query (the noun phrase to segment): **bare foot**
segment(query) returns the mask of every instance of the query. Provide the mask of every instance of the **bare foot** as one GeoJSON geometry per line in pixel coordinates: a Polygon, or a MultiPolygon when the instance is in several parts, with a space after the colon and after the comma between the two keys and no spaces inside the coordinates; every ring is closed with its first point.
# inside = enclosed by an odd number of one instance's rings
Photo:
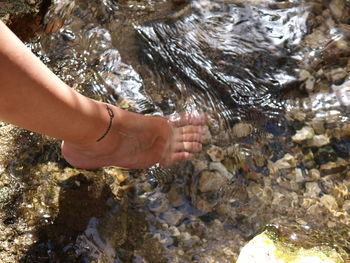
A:
{"type": "Polygon", "coordinates": [[[85,169],[91,169],[106,166],[117,166],[127,168],[146,168],[158,163],[163,167],[168,167],[179,161],[190,159],[193,153],[201,151],[204,132],[204,124],[205,122],[203,114],[180,114],[175,118],[168,119],[160,117],[146,116],[122,110],[116,107],[110,106],[115,114],[116,118],[113,121],[111,129],[107,136],[100,141],[84,145],[79,145],[68,142],[62,142],[62,152],[65,158],[72,166],[85,169]]]}

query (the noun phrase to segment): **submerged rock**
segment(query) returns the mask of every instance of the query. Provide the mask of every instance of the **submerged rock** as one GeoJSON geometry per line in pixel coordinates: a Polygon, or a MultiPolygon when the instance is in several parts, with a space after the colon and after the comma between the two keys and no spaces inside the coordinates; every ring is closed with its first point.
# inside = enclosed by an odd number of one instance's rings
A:
{"type": "Polygon", "coordinates": [[[201,192],[204,192],[217,191],[227,182],[226,178],[218,172],[217,171],[213,171],[205,170],[207,171],[202,171],[200,177],[198,187],[201,192]]]}
{"type": "Polygon", "coordinates": [[[311,139],[307,142],[307,143],[309,147],[322,147],[329,144],[330,142],[330,138],[324,135],[316,135],[311,139]]]}
{"type": "Polygon", "coordinates": [[[243,248],[236,263],[312,263],[342,263],[344,261],[335,249],[325,246],[316,247],[308,249],[300,248],[285,243],[275,238],[273,238],[265,232],[255,237],[245,246],[243,248]]]}
{"type": "Polygon", "coordinates": [[[243,138],[248,136],[252,133],[253,129],[252,125],[247,123],[238,123],[237,125],[236,123],[232,129],[232,135],[238,138],[243,138]]]}
{"type": "Polygon", "coordinates": [[[338,158],[336,162],[329,162],[325,164],[321,165],[320,170],[323,175],[326,175],[340,173],[344,171],[348,168],[348,164],[344,159],[338,158]]]}
{"type": "Polygon", "coordinates": [[[22,16],[30,14],[32,15],[39,12],[40,4],[44,1],[40,0],[15,0],[17,1],[9,0],[2,0],[4,1],[0,1],[0,19],[1,19],[6,23],[10,23],[11,21],[11,17],[14,16],[22,16]]]}
{"type": "Polygon", "coordinates": [[[282,159],[280,159],[273,163],[271,162],[270,161],[268,167],[271,174],[273,174],[277,172],[278,170],[285,169],[295,168],[296,166],[296,161],[295,157],[290,154],[287,153],[282,159]]]}
{"type": "Polygon", "coordinates": [[[225,155],[224,156],[224,152],[221,148],[214,145],[210,147],[207,151],[207,153],[210,157],[212,161],[217,162],[218,160],[218,162],[223,160],[225,155]]]}
{"type": "Polygon", "coordinates": [[[300,143],[313,138],[315,134],[313,128],[309,127],[305,126],[307,127],[303,127],[300,131],[299,129],[296,134],[292,137],[292,140],[297,143],[300,143]]]}

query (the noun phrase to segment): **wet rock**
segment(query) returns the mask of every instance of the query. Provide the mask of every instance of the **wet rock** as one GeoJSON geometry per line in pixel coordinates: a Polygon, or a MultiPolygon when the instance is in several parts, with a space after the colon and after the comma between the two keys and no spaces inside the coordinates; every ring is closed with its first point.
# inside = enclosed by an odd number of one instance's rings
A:
{"type": "Polygon", "coordinates": [[[236,210],[232,208],[236,203],[237,202],[233,202],[230,204],[221,204],[216,207],[215,212],[220,216],[226,218],[235,218],[236,214],[236,210]]]}
{"type": "Polygon", "coordinates": [[[201,171],[207,169],[208,169],[208,162],[197,159],[193,159],[195,160],[192,160],[192,164],[193,164],[195,170],[197,171],[201,171]]]}
{"type": "Polygon", "coordinates": [[[317,164],[321,165],[326,163],[329,162],[333,162],[337,160],[337,155],[332,147],[328,146],[326,146],[317,150],[317,151],[314,155],[314,160],[315,160],[317,164]]]}
{"type": "Polygon", "coordinates": [[[308,262],[317,263],[339,263],[344,262],[336,250],[330,247],[323,246],[306,249],[289,245],[284,242],[280,241],[275,237],[271,237],[264,232],[253,238],[248,244],[243,247],[236,263],[310,263],[308,262]]]}
{"type": "Polygon", "coordinates": [[[298,168],[296,168],[295,171],[295,182],[298,183],[303,183],[305,180],[305,178],[304,178],[302,169],[298,168]]]}
{"type": "Polygon", "coordinates": [[[314,130],[316,134],[323,134],[325,131],[325,126],[324,128],[325,121],[320,119],[313,119],[311,123],[311,125],[314,130]]]}
{"type": "Polygon", "coordinates": [[[311,198],[314,198],[318,197],[321,192],[321,188],[320,190],[318,183],[314,182],[309,182],[305,184],[306,189],[306,193],[305,191],[304,196],[311,198]]]}
{"type": "Polygon", "coordinates": [[[171,209],[171,210],[164,212],[161,217],[165,220],[168,225],[173,226],[178,225],[181,220],[183,219],[184,215],[179,211],[175,209],[171,209]]]}
{"type": "Polygon", "coordinates": [[[306,91],[311,92],[314,90],[315,84],[315,78],[313,77],[311,77],[307,79],[305,83],[305,87],[306,91]]]}
{"type": "Polygon", "coordinates": [[[219,162],[223,160],[224,158],[224,152],[222,148],[221,150],[221,148],[214,145],[212,146],[207,150],[207,154],[210,156],[211,160],[215,162],[219,162]]]}
{"type": "Polygon", "coordinates": [[[305,166],[306,167],[310,169],[316,166],[315,157],[312,151],[310,150],[308,150],[306,154],[304,154],[303,158],[303,162],[305,166]]]}
{"type": "Polygon", "coordinates": [[[169,202],[168,201],[162,193],[157,193],[155,194],[149,198],[149,201],[148,206],[151,211],[158,213],[162,213],[168,210],[169,206],[169,202]]]}
{"type": "Polygon", "coordinates": [[[296,162],[295,157],[287,153],[283,158],[276,161],[275,163],[269,162],[268,167],[271,174],[273,174],[282,169],[286,169],[295,168],[296,166],[296,162]]]}
{"type": "Polygon", "coordinates": [[[350,81],[348,78],[343,84],[339,85],[332,85],[332,89],[335,93],[341,105],[348,107],[350,106],[350,81]]]}
{"type": "Polygon", "coordinates": [[[341,128],[341,137],[344,138],[350,138],[350,124],[344,124],[341,128]]]}
{"type": "Polygon", "coordinates": [[[0,186],[0,209],[4,208],[5,205],[11,200],[12,190],[12,189],[6,186],[0,186]]]}
{"type": "Polygon", "coordinates": [[[209,164],[209,168],[210,170],[214,170],[218,172],[223,176],[230,180],[233,178],[233,174],[229,172],[223,163],[219,162],[213,162],[209,164]]]}
{"type": "Polygon", "coordinates": [[[198,184],[198,188],[201,192],[205,192],[218,191],[227,181],[227,179],[217,171],[211,171],[207,170],[201,172],[198,184]]]}
{"type": "Polygon", "coordinates": [[[30,14],[34,16],[34,14],[39,12],[40,5],[42,1],[43,0],[33,0],[29,2],[25,0],[15,0],[17,1],[9,0],[4,0],[0,2],[0,19],[1,19],[6,23],[11,23],[11,21],[10,17],[13,16],[22,16],[30,14]]]}
{"type": "Polygon", "coordinates": [[[307,176],[307,180],[314,181],[316,181],[320,179],[320,171],[316,169],[310,169],[307,176]]]}
{"type": "Polygon", "coordinates": [[[207,213],[212,211],[213,210],[213,206],[207,201],[203,199],[197,199],[194,204],[194,207],[199,210],[207,213]]]}
{"type": "Polygon", "coordinates": [[[184,193],[184,187],[178,184],[172,184],[170,191],[167,194],[168,199],[170,203],[173,207],[179,207],[185,204],[186,203],[186,199],[184,193]]]}
{"type": "Polygon", "coordinates": [[[348,75],[345,69],[344,71],[344,68],[338,68],[331,70],[331,71],[328,75],[329,80],[336,85],[341,85],[344,81],[348,75]]]}
{"type": "Polygon", "coordinates": [[[327,175],[340,173],[344,171],[348,168],[348,163],[344,159],[338,158],[336,162],[329,162],[325,164],[321,165],[320,170],[322,175],[327,175]]]}
{"type": "Polygon", "coordinates": [[[329,210],[335,210],[339,207],[338,206],[336,199],[331,195],[324,195],[320,198],[320,202],[329,210]]]}
{"type": "Polygon", "coordinates": [[[347,140],[333,140],[332,145],[332,147],[338,156],[339,157],[347,159],[350,154],[350,144],[345,141],[347,140]]]}
{"type": "MultiPolygon", "coordinates": [[[[309,71],[305,70],[301,70],[299,74],[299,79],[302,81],[304,81],[304,83],[302,87],[304,87],[307,92],[312,92],[314,90],[315,84],[315,78],[309,71]]],[[[296,119],[296,120],[301,121],[302,121],[305,119],[297,118],[296,119]]]]}
{"type": "Polygon", "coordinates": [[[233,136],[239,138],[243,138],[248,136],[252,133],[253,129],[252,125],[247,123],[236,123],[232,129],[232,132],[233,136]]]}
{"type": "Polygon", "coordinates": [[[232,173],[237,169],[237,165],[236,167],[234,160],[230,158],[225,158],[222,163],[229,172],[232,173]]]}
{"type": "MultiPolygon", "coordinates": [[[[174,239],[170,236],[170,233],[164,231],[160,231],[162,232],[159,232],[155,234],[154,233],[154,238],[156,238],[159,242],[160,243],[165,246],[169,246],[173,244],[174,243],[174,239]]],[[[142,261],[140,262],[145,262],[145,263],[148,261],[142,261]]],[[[139,262],[141,261],[137,261],[135,262],[139,262]]]]}
{"type": "Polygon", "coordinates": [[[298,109],[294,109],[290,110],[290,111],[286,113],[286,118],[289,120],[299,121],[300,122],[305,121],[306,115],[306,113],[305,112],[298,109]]]}
{"type": "Polygon", "coordinates": [[[350,216],[350,200],[346,200],[343,205],[342,207],[344,211],[346,211],[350,216]]]}
{"type": "Polygon", "coordinates": [[[299,130],[298,130],[296,134],[292,137],[292,140],[297,143],[301,143],[305,141],[305,140],[312,139],[315,134],[313,129],[310,127],[306,126],[299,130]]]}
{"type": "Polygon", "coordinates": [[[350,11],[349,7],[347,7],[346,1],[340,0],[332,0],[330,4],[329,5],[330,10],[334,18],[338,21],[343,23],[347,23],[349,21],[350,17],[350,11]]]}
{"type": "Polygon", "coordinates": [[[315,135],[313,138],[307,141],[307,145],[310,147],[315,147],[319,148],[329,144],[330,142],[330,138],[328,136],[324,135],[315,135]]]}
{"type": "Polygon", "coordinates": [[[185,247],[192,247],[200,241],[199,237],[195,235],[192,235],[187,232],[182,232],[179,237],[181,241],[185,247]]]}

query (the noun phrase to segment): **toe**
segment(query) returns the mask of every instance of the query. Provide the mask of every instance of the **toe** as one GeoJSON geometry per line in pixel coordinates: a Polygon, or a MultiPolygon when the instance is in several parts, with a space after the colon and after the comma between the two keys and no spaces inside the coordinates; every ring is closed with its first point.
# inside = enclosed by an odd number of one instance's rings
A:
{"type": "Polygon", "coordinates": [[[179,142],[175,144],[174,148],[174,152],[200,152],[202,148],[202,144],[198,142],[179,142]]]}
{"type": "Polygon", "coordinates": [[[163,168],[166,168],[171,166],[177,162],[188,160],[192,158],[192,154],[188,152],[179,152],[177,153],[173,153],[167,160],[163,160],[160,164],[163,168]]]}
{"type": "Polygon", "coordinates": [[[183,134],[177,138],[175,139],[179,142],[198,142],[202,143],[203,141],[203,136],[201,134],[195,133],[189,133],[187,134],[183,134]]]}
{"type": "Polygon", "coordinates": [[[191,134],[196,133],[201,135],[205,134],[205,130],[204,126],[198,126],[188,125],[190,126],[186,126],[178,128],[177,128],[181,135],[182,134],[191,134]]]}
{"type": "Polygon", "coordinates": [[[204,113],[200,112],[195,112],[191,113],[180,113],[175,116],[176,117],[171,118],[171,123],[176,127],[180,127],[188,125],[204,125],[205,123],[205,117],[204,113]]]}

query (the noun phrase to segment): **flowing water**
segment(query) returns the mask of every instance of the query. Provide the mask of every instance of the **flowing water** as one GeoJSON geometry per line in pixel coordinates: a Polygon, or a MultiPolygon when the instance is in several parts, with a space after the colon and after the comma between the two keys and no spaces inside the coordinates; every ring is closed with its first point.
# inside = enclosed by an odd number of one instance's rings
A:
{"type": "MultiPolygon", "coordinates": [[[[48,66],[68,84],[88,96],[114,104],[131,111],[164,116],[183,111],[193,112],[202,111],[207,114],[208,130],[204,150],[191,162],[185,163],[168,170],[154,168],[147,171],[124,171],[130,179],[117,184],[120,190],[115,192],[113,174],[121,172],[111,169],[93,172],[80,171],[69,168],[59,155],[55,144],[45,142],[46,148],[38,150],[43,156],[28,156],[25,169],[14,162],[6,168],[23,184],[15,203],[23,202],[22,214],[11,217],[29,218],[24,213],[34,213],[31,217],[36,223],[23,219],[29,225],[37,224],[26,234],[37,237],[21,260],[29,262],[234,262],[243,244],[267,224],[274,224],[284,236],[298,235],[292,241],[304,246],[325,245],[336,246],[346,260],[350,252],[349,153],[350,149],[349,118],[350,21],[349,17],[335,15],[330,2],[293,0],[285,1],[237,0],[149,1],[79,0],[72,1],[56,0],[50,6],[45,22],[49,24],[65,18],[64,26],[56,32],[38,36],[27,44],[48,66]],[[312,127],[314,134],[301,143],[291,137],[304,126],[312,127]],[[221,174],[225,183],[210,181],[214,186],[208,190],[203,182],[206,173],[221,174]],[[312,137],[325,136],[330,139],[325,143],[314,142],[312,137]],[[37,202],[34,195],[42,196],[41,203],[37,208],[30,206],[37,202]],[[30,174],[36,174],[36,182],[30,182],[30,174]],[[40,184],[56,190],[42,190],[40,184]],[[208,153],[214,153],[215,157],[209,157],[208,153]]],[[[349,3],[344,0],[344,10],[349,11],[349,3]]],[[[19,151],[34,152],[30,146],[19,151]]],[[[29,135],[18,134],[18,140],[29,135]]],[[[33,137],[32,146],[38,144],[33,137]]]]}

